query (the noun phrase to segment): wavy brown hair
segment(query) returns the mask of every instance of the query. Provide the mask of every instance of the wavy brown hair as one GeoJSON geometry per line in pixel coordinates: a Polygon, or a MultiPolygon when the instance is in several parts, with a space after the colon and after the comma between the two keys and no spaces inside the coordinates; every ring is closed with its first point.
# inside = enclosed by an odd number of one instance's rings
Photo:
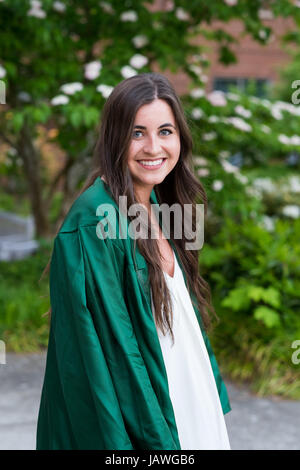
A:
{"type": "MultiPolygon", "coordinates": [[[[164,100],[171,108],[180,134],[180,155],[176,165],[163,181],[155,186],[155,191],[159,205],[165,203],[170,207],[176,203],[181,206],[182,212],[185,204],[189,204],[192,209],[192,231],[196,232],[196,203],[203,203],[206,215],[207,207],[207,198],[204,188],[193,173],[192,154],[192,139],[181,103],[169,80],[163,75],[156,73],[143,73],[121,81],[112,91],[103,108],[98,138],[94,152],[91,172],[80,191],[79,195],[93,184],[96,178],[103,176],[115,201],[119,202],[119,196],[127,196],[127,207],[139,203],[136,198],[132,179],[127,162],[127,155],[133,130],[136,113],[140,107],[151,102],[156,99],[164,100]]],[[[164,335],[168,330],[174,340],[172,329],[173,318],[172,305],[169,291],[163,274],[160,251],[157,241],[150,236],[146,238],[135,239],[141,253],[147,263],[155,313],[154,317],[157,325],[164,335]]],[[[182,239],[174,238],[174,230],[175,224],[170,217],[170,236],[175,246],[187,279],[187,286],[189,293],[193,293],[196,299],[196,304],[191,296],[193,304],[198,308],[204,329],[208,331],[212,325],[211,313],[218,319],[212,304],[209,285],[200,275],[198,262],[199,250],[184,250],[185,243],[192,241],[186,238],[182,223],[182,239]]],[[[151,221],[148,213],[148,227],[150,232],[151,221]]],[[[50,260],[45,270],[49,270],[50,260]]],[[[135,218],[128,215],[129,219],[135,218]]]]}

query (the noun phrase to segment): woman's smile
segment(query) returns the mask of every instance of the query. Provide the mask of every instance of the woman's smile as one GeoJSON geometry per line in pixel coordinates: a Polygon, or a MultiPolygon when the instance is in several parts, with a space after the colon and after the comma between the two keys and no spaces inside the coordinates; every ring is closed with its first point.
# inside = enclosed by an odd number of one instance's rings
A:
{"type": "Polygon", "coordinates": [[[162,167],[166,160],[166,158],[159,158],[161,159],[145,160],[138,160],[139,165],[147,170],[153,171],[158,169],[162,167]]]}

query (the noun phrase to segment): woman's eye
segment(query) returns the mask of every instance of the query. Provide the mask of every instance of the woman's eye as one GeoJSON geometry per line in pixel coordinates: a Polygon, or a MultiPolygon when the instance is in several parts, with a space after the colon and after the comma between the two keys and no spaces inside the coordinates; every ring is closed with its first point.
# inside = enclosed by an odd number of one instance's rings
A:
{"type": "Polygon", "coordinates": [[[135,134],[140,134],[138,133],[142,134],[142,132],[140,131],[134,131],[133,136],[135,137],[139,137],[139,136],[135,134]]]}
{"type": "MultiPolygon", "coordinates": [[[[161,132],[169,132],[171,135],[172,133],[173,132],[168,129],[162,129],[161,132]]],[[[170,134],[166,134],[164,135],[168,135],[170,134]]]]}

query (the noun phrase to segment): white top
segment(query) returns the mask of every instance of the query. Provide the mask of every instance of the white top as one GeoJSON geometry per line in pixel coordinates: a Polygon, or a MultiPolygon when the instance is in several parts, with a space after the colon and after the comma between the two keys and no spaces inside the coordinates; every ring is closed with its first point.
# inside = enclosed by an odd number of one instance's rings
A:
{"type": "MultiPolygon", "coordinates": [[[[202,334],[184,279],[183,275],[173,250],[174,255],[175,267],[173,278],[164,272],[165,277],[170,293],[173,305],[173,320],[174,346],[169,332],[164,336],[157,326],[157,330],[166,369],[169,387],[169,392],[174,412],[180,444],[182,450],[230,450],[230,446],[223,412],[217,388],[209,357],[202,334]]],[[[151,290],[152,313],[154,309],[151,290]]]]}

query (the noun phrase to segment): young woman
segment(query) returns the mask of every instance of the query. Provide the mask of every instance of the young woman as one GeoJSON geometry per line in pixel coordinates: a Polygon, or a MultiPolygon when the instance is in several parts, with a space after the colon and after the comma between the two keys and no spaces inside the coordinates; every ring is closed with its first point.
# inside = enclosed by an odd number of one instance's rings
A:
{"type": "Polygon", "coordinates": [[[146,73],[124,80],[115,87],[103,109],[99,139],[95,148],[94,169],[66,217],[55,239],[50,272],[51,323],[46,367],[37,427],[37,449],[112,449],[116,450],[143,449],[230,449],[224,416],[231,409],[225,387],[207,335],[211,322],[210,312],[214,313],[207,283],[201,278],[198,268],[198,250],[187,250],[184,228],[180,239],[174,236],[175,226],[184,225],[184,217],[175,216],[169,227],[170,237],[164,233],[160,217],[150,205],[177,204],[182,210],[185,204],[195,205],[199,197],[206,207],[205,191],[193,173],[191,159],[192,140],[180,101],[170,83],[162,74],[146,73]],[[147,236],[132,236],[132,227],[137,214],[132,212],[135,203],[143,209],[145,217],[141,223],[147,236]],[[119,196],[126,196],[122,211],[119,196]]]}

